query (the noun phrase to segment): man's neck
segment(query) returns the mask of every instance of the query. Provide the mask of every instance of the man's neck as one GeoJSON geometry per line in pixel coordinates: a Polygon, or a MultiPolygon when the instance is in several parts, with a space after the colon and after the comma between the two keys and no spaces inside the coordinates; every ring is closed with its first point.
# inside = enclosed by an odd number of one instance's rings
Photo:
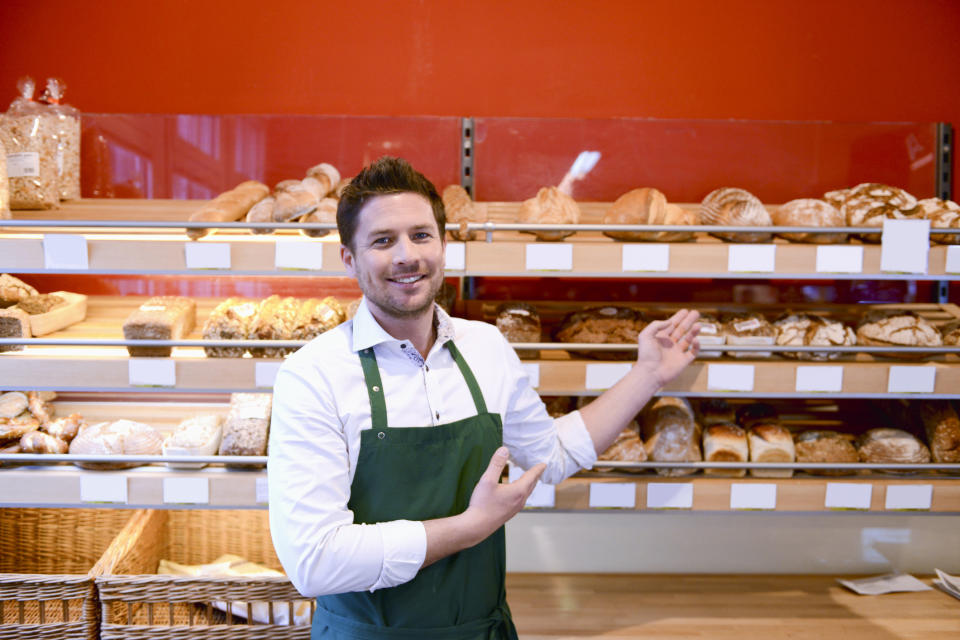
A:
{"type": "Polygon", "coordinates": [[[369,309],[374,318],[388,334],[399,340],[409,340],[425,360],[436,339],[436,330],[434,320],[434,310],[433,305],[420,315],[406,318],[398,318],[384,313],[373,304],[368,304],[369,309]]]}

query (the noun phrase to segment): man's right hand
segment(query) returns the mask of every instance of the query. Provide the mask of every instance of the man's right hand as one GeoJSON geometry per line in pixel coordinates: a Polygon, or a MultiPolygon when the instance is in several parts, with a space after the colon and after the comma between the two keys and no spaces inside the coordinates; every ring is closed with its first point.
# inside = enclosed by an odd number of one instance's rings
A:
{"type": "Polygon", "coordinates": [[[509,458],[507,447],[500,447],[493,455],[489,464],[472,493],[468,508],[464,514],[478,529],[482,536],[480,540],[484,539],[504,524],[523,508],[544,470],[546,465],[542,463],[535,465],[514,482],[502,484],[499,481],[509,458]]]}

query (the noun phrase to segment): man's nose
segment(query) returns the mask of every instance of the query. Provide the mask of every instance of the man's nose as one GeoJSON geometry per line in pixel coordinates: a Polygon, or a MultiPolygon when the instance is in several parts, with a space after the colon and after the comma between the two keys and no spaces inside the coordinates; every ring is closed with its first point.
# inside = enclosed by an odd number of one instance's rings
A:
{"type": "Polygon", "coordinates": [[[417,255],[416,246],[409,237],[402,237],[394,244],[393,260],[395,263],[402,264],[416,260],[417,255]]]}

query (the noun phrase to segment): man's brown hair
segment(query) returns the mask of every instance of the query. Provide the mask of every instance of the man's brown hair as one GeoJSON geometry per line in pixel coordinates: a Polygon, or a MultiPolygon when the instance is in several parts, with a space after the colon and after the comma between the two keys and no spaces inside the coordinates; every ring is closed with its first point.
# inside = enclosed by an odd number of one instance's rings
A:
{"type": "Polygon", "coordinates": [[[337,225],[342,244],[353,250],[353,239],[358,223],[359,215],[365,204],[377,196],[407,192],[423,195],[431,205],[441,238],[445,232],[446,218],[443,202],[434,185],[422,174],[414,169],[410,163],[401,158],[384,156],[360,171],[343,190],[337,209],[337,225]]]}

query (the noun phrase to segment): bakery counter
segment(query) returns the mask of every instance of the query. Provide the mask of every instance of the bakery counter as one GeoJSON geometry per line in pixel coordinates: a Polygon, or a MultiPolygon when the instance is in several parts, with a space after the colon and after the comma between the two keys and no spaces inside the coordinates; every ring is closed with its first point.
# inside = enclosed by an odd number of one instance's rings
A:
{"type": "Polygon", "coordinates": [[[847,640],[938,640],[955,637],[960,626],[960,607],[955,599],[937,590],[876,596],[860,596],[839,585],[833,575],[728,575],[576,574],[508,573],[506,580],[508,599],[518,631],[524,640],[595,639],[616,637],[625,640],[653,638],[735,640],[762,638],[766,640],[843,638],[847,640]]]}
{"type": "MultiPolygon", "coordinates": [[[[724,243],[708,232],[736,227],[688,226],[695,238],[693,242],[617,242],[600,232],[610,226],[600,224],[609,203],[580,202],[583,213],[580,225],[559,225],[572,233],[561,242],[539,242],[515,222],[519,203],[477,203],[489,222],[470,225],[473,240],[448,242],[446,267],[448,275],[497,276],[638,278],[642,277],[675,278],[871,279],[948,280],[960,277],[960,246],[932,245],[925,265],[908,272],[883,263],[883,246],[852,241],[842,244],[799,244],[777,239],[767,244],[724,243]]],[[[344,274],[335,230],[321,237],[304,237],[299,228],[326,231],[333,225],[227,223],[199,241],[188,239],[184,222],[202,203],[188,200],[84,200],[67,203],[57,212],[14,212],[14,226],[4,226],[0,235],[0,271],[12,273],[186,274],[225,273],[237,275],[344,274]],[[267,230],[281,228],[272,234],[251,234],[251,227],[267,230]]],[[[640,231],[661,227],[622,225],[615,227],[640,231]]],[[[546,226],[525,226],[531,229],[550,229],[546,226]]],[[[684,204],[690,210],[700,205],[684,204]]]]}

